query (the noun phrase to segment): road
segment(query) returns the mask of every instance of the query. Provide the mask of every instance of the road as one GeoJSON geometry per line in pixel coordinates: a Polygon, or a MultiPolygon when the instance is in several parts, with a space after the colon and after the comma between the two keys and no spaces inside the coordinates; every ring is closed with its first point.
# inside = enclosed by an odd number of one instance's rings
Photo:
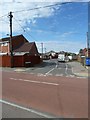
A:
{"type": "MultiPolygon", "coordinates": [[[[43,64],[38,65],[34,67],[22,68],[11,68],[13,69],[9,68],[4,68],[1,70],[8,71],[14,71],[18,73],[19,72],[21,72],[35,75],[40,76],[53,76],[51,75],[55,76],[59,76],[74,77],[81,77],[79,76],[75,74],[74,75],[73,66],[71,62],[71,64],[69,63],[70,64],[66,63],[63,63],[57,62],[57,59],[52,59],[50,60],[45,60],[43,63],[43,64]]],[[[75,66],[78,64],[72,63],[75,64],[74,66],[75,66]]]]}
{"type": "Polygon", "coordinates": [[[44,75],[48,76],[51,75],[60,76],[64,76],[75,75],[72,73],[72,69],[70,65],[64,63],[56,62],[58,61],[53,59],[51,60],[46,61],[48,62],[44,61],[44,64],[40,67],[35,68],[37,69],[31,69],[29,68],[25,71],[29,72],[39,75],[44,75]]]}
{"type": "MultiPolygon", "coordinates": [[[[29,74],[30,68],[26,68],[28,69],[28,72],[24,71],[25,72],[18,72],[14,70],[13,71],[9,71],[3,70],[2,73],[2,93],[3,101],[2,101],[4,105],[3,113],[5,113],[5,110],[10,111],[12,107],[12,111],[15,111],[13,110],[14,108],[16,112],[17,106],[20,107],[17,109],[20,109],[24,108],[24,110],[29,110],[30,114],[29,114],[25,112],[25,114],[28,118],[30,116],[37,117],[41,117],[39,118],[46,117],[50,117],[69,118],[87,118],[88,116],[88,80],[85,78],[78,78],[75,76],[71,77],[72,73],[74,75],[72,72],[72,69],[70,65],[66,65],[65,63],[59,63],[57,67],[57,65],[55,61],[49,63],[47,67],[45,64],[45,72],[44,69],[41,65],[43,75],[37,70],[41,70],[37,67],[36,70],[37,72],[33,74],[29,74]],[[38,115],[37,116],[35,111],[37,111],[38,115]],[[32,109],[34,112],[33,114],[31,111],[32,109]],[[40,75],[37,74],[40,73],[40,75]],[[52,74],[54,75],[49,75],[52,74]],[[67,76],[68,73],[68,78],[67,76]],[[56,73],[55,71],[56,69],[56,73]]],[[[8,115],[8,117],[12,117],[9,111],[8,115]]],[[[3,114],[3,118],[4,117],[7,115],[3,114]]],[[[16,118],[17,116],[17,111],[16,113],[16,118]]],[[[21,110],[19,111],[21,114],[21,110]]],[[[14,114],[13,117],[15,117],[14,114]]]]}

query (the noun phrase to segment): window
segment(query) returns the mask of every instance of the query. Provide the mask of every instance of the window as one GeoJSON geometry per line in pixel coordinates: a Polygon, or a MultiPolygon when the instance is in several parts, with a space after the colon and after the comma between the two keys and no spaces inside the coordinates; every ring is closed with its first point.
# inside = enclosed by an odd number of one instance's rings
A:
{"type": "Polygon", "coordinates": [[[8,46],[8,43],[2,43],[1,46],[8,46]]]}

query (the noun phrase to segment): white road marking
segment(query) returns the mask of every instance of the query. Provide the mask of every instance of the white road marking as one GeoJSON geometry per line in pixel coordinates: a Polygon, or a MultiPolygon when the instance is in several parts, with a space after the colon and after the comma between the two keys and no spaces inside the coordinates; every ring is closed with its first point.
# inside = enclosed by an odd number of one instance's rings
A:
{"type": "Polygon", "coordinates": [[[56,66],[54,67],[58,68],[58,61],[54,63],[56,63],[56,66]]]}
{"type": "Polygon", "coordinates": [[[58,67],[57,63],[56,65],[56,69],[58,67]]]}
{"type": "Polygon", "coordinates": [[[67,75],[66,77],[71,77],[67,75]]]}
{"type": "Polygon", "coordinates": [[[55,69],[54,67],[53,69],[52,69],[46,73],[44,74],[47,75],[55,69]]]}
{"type": "Polygon", "coordinates": [[[24,69],[18,68],[13,71],[17,72],[22,72],[27,70],[24,69]]]}
{"type": "Polygon", "coordinates": [[[23,107],[19,105],[5,101],[6,100],[1,100],[0,98],[0,103],[3,103],[17,108],[28,111],[28,112],[32,112],[33,113],[41,116],[47,118],[52,118],[54,116],[47,115],[43,113],[37,111],[29,108],[23,107]]]}
{"type": "Polygon", "coordinates": [[[73,75],[68,75],[71,77],[76,77],[73,75]]]}
{"type": "Polygon", "coordinates": [[[51,85],[58,86],[60,84],[55,83],[43,82],[30,80],[21,79],[11,78],[9,79],[20,81],[30,82],[34,83],[43,84],[51,85]]]}
{"type": "Polygon", "coordinates": [[[65,72],[68,77],[67,69],[68,69],[67,63],[66,66],[65,72]]]}
{"type": "Polygon", "coordinates": [[[45,76],[52,76],[52,74],[50,73],[47,75],[45,76]]]}
{"type": "Polygon", "coordinates": [[[72,70],[71,68],[73,75],[74,73],[73,67],[72,66],[72,70]]]}
{"type": "Polygon", "coordinates": [[[75,78],[82,78],[80,79],[84,78],[82,79],[88,78],[83,76],[79,76],[75,78]]]}
{"type": "Polygon", "coordinates": [[[65,76],[62,74],[56,74],[56,76],[65,76]]]}
{"type": "Polygon", "coordinates": [[[37,76],[44,76],[44,74],[40,73],[38,73],[37,76]]]}

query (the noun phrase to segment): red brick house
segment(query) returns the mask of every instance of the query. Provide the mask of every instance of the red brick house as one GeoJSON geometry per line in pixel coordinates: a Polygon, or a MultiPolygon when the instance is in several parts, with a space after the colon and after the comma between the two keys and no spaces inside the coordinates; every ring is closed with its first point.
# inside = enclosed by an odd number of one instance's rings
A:
{"type": "Polygon", "coordinates": [[[80,49],[79,53],[79,57],[80,56],[90,57],[90,47],[89,49],[85,48],[84,49],[80,49]]]}
{"type": "Polygon", "coordinates": [[[86,58],[90,58],[90,47],[89,49],[85,48],[84,49],[80,49],[78,57],[78,61],[84,65],[86,65],[86,58]]]}
{"type": "MultiPolygon", "coordinates": [[[[13,57],[13,65],[18,67],[25,66],[25,63],[28,62],[32,63],[33,64],[38,64],[40,62],[40,58],[37,47],[35,43],[36,42],[30,42],[22,35],[17,35],[19,36],[14,36],[12,37],[12,41],[13,57]]],[[[11,57],[10,54],[10,41],[9,43],[10,37],[6,37],[8,38],[2,38],[0,41],[0,57],[2,57],[2,66],[4,66],[8,67],[9,66],[11,66],[10,61],[10,57],[11,57]],[[8,63],[7,65],[6,65],[7,60],[8,61],[8,63]],[[6,59],[9,59],[9,60],[8,60],[6,59]]]]}

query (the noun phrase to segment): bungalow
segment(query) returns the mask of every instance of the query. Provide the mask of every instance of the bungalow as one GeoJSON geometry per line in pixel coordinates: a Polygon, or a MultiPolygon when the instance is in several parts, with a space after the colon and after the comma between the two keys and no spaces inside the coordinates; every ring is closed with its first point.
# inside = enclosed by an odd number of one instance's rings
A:
{"type": "MultiPolygon", "coordinates": [[[[35,43],[36,42],[29,42],[23,35],[19,35],[17,36],[13,36],[12,39],[12,43],[13,59],[13,66],[22,67],[24,67],[26,63],[26,62],[34,64],[38,64],[40,62],[40,58],[37,47],[35,43]]],[[[6,38],[4,38],[0,39],[0,57],[2,57],[2,66],[7,66],[5,67],[11,66],[11,62],[10,61],[11,57],[10,52],[10,37],[6,38]],[[7,61],[7,65],[6,63],[7,61]]]]}
{"type": "Polygon", "coordinates": [[[50,57],[49,58],[55,59],[53,58],[58,58],[58,53],[54,51],[50,50],[52,51],[47,52],[46,55],[50,57]]]}

